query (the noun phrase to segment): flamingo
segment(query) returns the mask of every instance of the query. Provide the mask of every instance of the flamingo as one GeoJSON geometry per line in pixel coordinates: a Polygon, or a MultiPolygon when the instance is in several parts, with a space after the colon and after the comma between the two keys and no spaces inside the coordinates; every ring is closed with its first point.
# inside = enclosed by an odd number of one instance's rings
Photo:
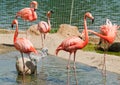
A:
{"type": "MultiPolygon", "coordinates": [[[[107,47],[108,47],[113,43],[115,39],[117,34],[117,30],[120,26],[115,25],[114,23],[114,26],[108,18],[106,21],[106,24],[101,26],[100,29],[100,33],[94,32],[96,31],[88,30],[88,31],[100,37],[100,40],[99,45],[101,42],[102,39],[106,45],[107,43],[107,47]]],[[[106,63],[105,52],[105,48],[104,50],[104,58],[103,63],[102,72],[103,70],[105,75],[106,73],[106,63]]]]}
{"type": "Polygon", "coordinates": [[[85,47],[88,43],[88,36],[87,27],[87,23],[86,19],[89,18],[92,20],[93,23],[94,19],[94,18],[90,12],[86,12],[88,13],[85,13],[84,18],[84,28],[85,40],[82,40],[80,37],[76,36],[71,37],[66,39],[57,47],[56,51],[56,55],[58,55],[58,52],[61,50],[65,50],[63,51],[69,52],[69,58],[67,66],[67,69],[71,68],[70,67],[70,59],[72,52],[74,55],[74,64],[73,68],[75,69],[76,68],[75,65],[76,51],[79,49],[81,49],[85,47]]]}
{"type": "MultiPolygon", "coordinates": [[[[38,3],[36,1],[32,1],[30,4],[30,8],[27,7],[22,9],[16,13],[16,20],[19,16],[20,17],[25,21],[27,21],[31,22],[37,20],[37,15],[36,11],[38,6],[38,3]]],[[[28,34],[26,31],[26,38],[28,34]]]]}
{"type": "Polygon", "coordinates": [[[25,66],[24,62],[23,53],[29,54],[28,55],[31,60],[30,53],[33,52],[36,54],[38,54],[37,50],[34,48],[32,44],[28,39],[24,38],[18,38],[18,23],[17,19],[14,19],[12,22],[11,26],[13,27],[15,23],[16,25],[16,30],[15,31],[13,40],[15,48],[19,51],[20,51],[22,57],[23,63],[23,75],[25,75],[25,66]]]}
{"type": "Polygon", "coordinates": [[[39,22],[37,28],[39,31],[41,35],[42,43],[42,49],[44,47],[44,43],[43,40],[45,39],[46,35],[46,33],[50,32],[51,28],[50,18],[52,13],[54,12],[52,11],[48,11],[47,14],[48,22],[42,21],[39,22]]]}
{"type": "Polygon", "coordinates": [[[19,17],[21,17],[23,20],[28,21],[35,21],[37,18],[37,13],[36,12],[38,4],[36,1],[32,1],[30,4],[30,8],[27,7],[22,9],[16,13],[16,18],[19,17]]]}

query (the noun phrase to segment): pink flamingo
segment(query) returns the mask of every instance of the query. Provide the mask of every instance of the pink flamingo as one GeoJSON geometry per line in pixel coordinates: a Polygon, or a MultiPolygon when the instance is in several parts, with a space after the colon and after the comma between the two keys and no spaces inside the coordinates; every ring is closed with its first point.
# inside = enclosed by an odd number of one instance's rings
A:
{"type": "MultiPolygon", "coordinates": [[[[32,1],[30,4],[30,8],[27,7],[22,9],[16,13],[16,20],[17,18],[17,17],[21,17],[23,20],[33,22],[31,21],[35,21],[37,19],[37,15],[36,11],[38,6],[38,3],[36,1],[32,1]]],[[[28,33],[26,30],[26,36],[27,38],[28,33]]]]}
{"type": "Polygon", "coordinates": [[[88,36],[87,27],[87,23],[86,19],[88,18],[92,19],[93,22],[94,18],[91,13],[87,12],[86,14],[85,12],[84,19],[84,28],[85,40],[83,40],[79,37],[76,36],[65,39],[57,48],[56,51],[56,56],[60,50],[63,50],[70,53],[68,62],[67,67],[68,70],[70,67],[70,59],[72,52],[74,55],[74,66],[73,67],[75,70],[76,66],[75,68],[75,63],[76,51],[79,49],[81,49],[85,47],[88,43],[88,36]]]}
{"type": "Polygon", "coordinates": [[[24,20],[29,21],[35,21],[37,19],[37,15],[36,11],[38,4],[36,1],[32,1],[30,4],[30,8],[26,8],[22,9],[18,12],[17,11],[16,18],[18,17],[20,17],[24,20]]]}
{"type": "Polygon", "coordinates": [[[44,47],[44,43],[43,40],[45,39],[46,35],[46,33],[50,32],[51,28],[50,18],[52,13],[54,12],[52,11],[48,11],[47,14],[48,22],[42,21],[39,22],[37,28],[39,31],[41,35],[42,43],[42,49],[44,47]]]}
{"type": "Polygon", "coordinates": [[[38,54],[38,53],[35,48],[34,48],[32,44],[28,39],[24,38],[18,38],[18,22],[15,18],[12,22],[12,27],[13,27],[15,23],[16,25],[16,29],[14,35],[14,39],[13,37],[14,41],[13,40],[14,44],[14,45],[17,50],[20,51],[22,57],[23,63],[23,75],[25,75],[25,66],[24,62],[23,53],[27,53],[30,59],[31,59],[30,54],[32,52],[36,53],[34,54],[38,54]]]}
{"type": "MultiPolygon", "coordinates": [[[[106,20],[106,24],[101,26],[100,29],[100,33],[94,32],[96,31],[88,30],[88,31],[100,37],[100,43],[103,38],[104,43],[109,45],[106,47],[109,47],[111,43],[112,44],[113,43],[116,37],[117,31],[117,30],[120,26],[114,25],[116,24],[112,25],[112,24],[109,19],[106,20]]],[[[104,54],[104,60],[102,70],[104,70],[104,71],[106,75],[106,65],[105,62],[106,64],[105,60],[106,61],[105,57],[105,53],[104,54]]],[[[105,51],[105,50],[104,48],[104,53],[105,51]]]]}

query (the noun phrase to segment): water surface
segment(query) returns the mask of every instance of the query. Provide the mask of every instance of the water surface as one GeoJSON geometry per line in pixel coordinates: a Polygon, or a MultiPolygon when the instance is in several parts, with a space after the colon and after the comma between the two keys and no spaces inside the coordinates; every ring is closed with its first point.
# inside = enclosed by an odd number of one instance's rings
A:
{"type": "MultiPolygon", "coordinates": [[[[30,76],[26,76],[25,81],[25,85],[66,85],[68,80],[69,80],[70,85],[76,85],[76,80],[78,81],[78,85],[104,85],[103,76],[102,78],[101,71],[93,67],[92,67],[79,63],[75,64],[77,65],[77,67],[76,71],[72,69],[71,69],[67,71],[66,68],[67,61],[58,57],[52,56],[50,55],[46,57],[38,63],[38,71],[36,76],[34,75],[30,76]]],[[[20,53],[18,52],[11,52],[9,53],[0,55],[0,69],[1,67],[0,74],[0,84],[3,85],[21,85],[23,80],[22,81],[22,77],[17,75],[16,69],[15,66],[15,56],[20,56],[20,53]]],[[[120,85],[120,75],[115,73],[107,72],[106,85],[120,85]]]]}

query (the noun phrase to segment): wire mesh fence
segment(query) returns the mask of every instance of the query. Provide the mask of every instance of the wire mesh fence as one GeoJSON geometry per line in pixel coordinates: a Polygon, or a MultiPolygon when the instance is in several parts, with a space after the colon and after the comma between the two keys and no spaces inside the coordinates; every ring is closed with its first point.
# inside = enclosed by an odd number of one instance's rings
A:
{"type": "MultiPolygon", "coordinates": [[[[36,0],[38,3],[39,4],[37,12],[38,16],[38,19],[36,21],[32,22],[25,22],[21,19],[19,17],[19,27],[22,31],[23,30],[27,27],[31,25],[36,24],[40,21],[43,21],[41,20],[47,21],[46,14],[47,11],[49,10],[53,10],[54,12],[54,13],[51,18],[52,29],[53,28],[59,28],[59,25],[64,23],[73,25],[77,26],[77,27],[82,29],[83,27],[83,17],[86,11],[87,12],[91,12],[95,18],[95,22],[96,23],[92,24],[88,21],[89,28],[91,29],[98,30],[98,27],[103,24],[105,23],[105,21],[107,18],[111,20],[113,23],[120,24],[120,16],[119,18],[120,12],[120,1],[118,0],[36,0]]],[[[22,1],[14,0],[9,1],[7,0],[0,0],[0,11],[1,9],[0,16],[0,27],[6,29],[11,29],[10,25],[12,20],[14,19],[16,12],[17,12],[21,9],[27,7],[29,7],[31,0],[26,0],[22,1]]]]}

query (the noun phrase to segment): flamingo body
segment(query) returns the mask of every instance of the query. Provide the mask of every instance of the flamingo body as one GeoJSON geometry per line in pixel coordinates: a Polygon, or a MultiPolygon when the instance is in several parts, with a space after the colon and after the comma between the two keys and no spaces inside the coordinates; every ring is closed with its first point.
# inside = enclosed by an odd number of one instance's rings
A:
{"type": "Polygon", "coordinates": [[[30,41],[28,39],[24,38],[17,38],[17,39],[14,43],[15,48],[21,52],[26,53],[28,53],[33,52],[37,54],[37,52],[30,41]]]}
{"type": "Polygon", "coordinates": [[[47,22],[43,21],[42,21],[38,23],[38,29],[40,32],[41,33],[46,33],[50,32],[51,28],[48,24],[47,22]]]}
{"type": "Polygon", "coordinates": [[[79,49],[81,49],[87,45],[88,43],[89,42],[85,42],[79,37],[70,37],[72,38],[68,38],[63,41],[58,47],[56,51],[56,53],[57,55],[59,51],[62,50],[72,53],[79,49]]]}
{"type": "Polygon", "coordinates": [[[35,21],[37,18],[37,14],[34,10],[34,8],[23,8],[25,9],[21,9],[19,12],[18,11],[16,15],[18,18],[18,16],[22,18],[23,20],[30,21],[35,21]]]}

